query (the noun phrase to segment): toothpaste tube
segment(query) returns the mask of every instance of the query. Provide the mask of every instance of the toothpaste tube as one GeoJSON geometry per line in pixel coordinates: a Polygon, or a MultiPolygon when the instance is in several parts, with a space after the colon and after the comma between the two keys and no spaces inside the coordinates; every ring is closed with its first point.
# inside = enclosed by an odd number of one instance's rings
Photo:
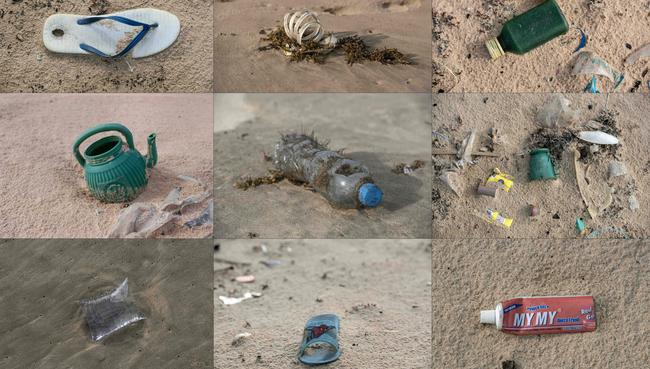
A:
{"type": "Polygon", "coordinates": [[[494,310],[487,310],[481,311],[480,322],[484,324],[495,324],[498,330],[515,335],[529,335],[592,332],[596,329],[595,303],[592,296],[571,296],[569,297],[532,297],[511,299],[498,304],[494,310]]]}

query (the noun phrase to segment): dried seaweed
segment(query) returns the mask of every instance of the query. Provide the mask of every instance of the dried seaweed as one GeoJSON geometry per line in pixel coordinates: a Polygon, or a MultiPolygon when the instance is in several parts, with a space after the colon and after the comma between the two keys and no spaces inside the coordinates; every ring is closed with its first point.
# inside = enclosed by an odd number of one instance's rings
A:
{"type": "Polygon", "coordinates": [[[356,35],[345,37],[337,41],[336,45],[332,47],[326,46],[317,42],[310,41],[300,44],[288,37],[282,28],[278,27],[262,37],[262,41],[269,43],[257,49],[260,51],[275,50],[280,50],[293,62],[309,61],[321,64],[325,62],[326,58],[334,51],[344,51],[346,62],[350,65],[367,61],[374,61],[385,65],[406,64],[413,64],[413,61],[407,56],[395,48],[371,49],[360,37],[356,35]]]}
{"type": "Polygon", "coordinates": [[[235,188],[246,191],[248,189],[257,187],[263,185],[278,183],[285,179],[284,175],[280,171],[274,170],[269,170],[269,174],[265,176],[257,177],[245,177],[239,180],[234,184],[235,188]]]}
{"type": "Polygon", "coordinates": [[[425,161],[419,160],[414,160],[410,165],[405,163],[400,163],[396,165],[395,166],[392,170],[393,173],[398,174],[404,175],[412,172],[425,166],[425,161]]]}

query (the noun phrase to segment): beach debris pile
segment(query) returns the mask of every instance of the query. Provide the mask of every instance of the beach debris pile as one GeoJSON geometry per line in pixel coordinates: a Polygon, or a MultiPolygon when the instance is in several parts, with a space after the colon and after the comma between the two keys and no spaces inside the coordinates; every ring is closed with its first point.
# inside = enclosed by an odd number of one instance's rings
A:
{"type": "Polygon", "coordinates": [[[128,278],[126,278],[118,287],[109,293],[100,296],[95,298],[81,300],[79,303],[90,333],[91,341],[98,342],[131,325],[139,321],[146,319],[144,315],[128,297],[128,278]]]}
{"type": "Polygon", "coordinates": [[[258,47],[258,51],[281,50],[292,62],[309,61],[316,63],[324,63],[329,55],[340,50],[345,56],[346,62],[350,65],[367,61],[374,61],[385,65],[406,64],[414,64],[413,59],[394,48],[373,49],[357,34],[339,35],[332,33],[326,33],[316,13],[309,10],[303,10],[285,14],[283,21],[283,25],[269,31],[265,30],[259,31],[263,36],[261,40],[268,44],[258,47]]]}
{"type": "Polygon", "coordinates": [[[396,174],[407,175],[414,173],[415,171],[424,167],[426,163],[424,161],[420,160],[416,160],[411,163],[411,164],[402,163],[396,164],[392,170],[392,172],[396,174]]]}
{"type": "Polygon", "coordinates": [[[108,233],[108,238],[148,238],[157,233],[164,232],[173,224],[180,219],[185,210],[196,205],[208,203],[202,212],[196,217],[184,223],[184,227],[191,229],[197,228],[207,225],[213,225],[213,204],[210,191],[202,182],[194,178],[182,175],[177,178],[182,181],[182,185],[171,190],[161,204],[138,202],[130,205],[121,211],[116,222],[108,233]]]}
{"type": "MultiPolygon", "coordinates": [[[[531,120],[538,128],[529,135],[523,151],[516,158],[528,159],[528,181],[549,181],[548,191],[574,182],[585,212],[575,217],[575,229],[578,234],[586,238],[605,237],[628,238],[632,231],[624,224],[626,218],[618,215],[624,210],[634,212],[640,209],[636,182],[623,157],[621,148],[624,144],[618,124],[618,113],[605,107],[587,119],[563,94],[554,94],[534,114],[531,120]],[[572,158],[572,163],[566,160],[572,158]]],[[[523,202],[519,200],[521,193],[515,193],[515,198],[510,197],[504,209],[499,209],[501,201],[498,194],[500,190],[505,193],[512,192],[515,177],[501,170],[509,161],[502,155],[486,155],[488,160],[492,157],[501,157],[499,168],[493,167],[493,173],[482,178],[472,179],[477,171],[473,167],[484,157],[480,154],[492,154],[505,139],[493,128],[483,132],[474,129],[462,132],[462,119],[441,127],[433,133],[433,167],[436,177],[444,184],[432,198],[434,209],[437,203],[450,199],[440,194],[447,188],[455,197],[469,198],[470,182],[477,181],[474,201],[488,206],[473,212],[486,222],[508,229],[515,223],[504,211],[527,214],[529,221],[538,221],[543,214],[554,214],[553,219],[560,219],[559,211],[542,212],[541,208],[553,205],[541,203],[539,199],[523,202]],[[520,202],[521,209],[513,208],[513,201],[520,202]]],[[[515,170],[522,170],[522,165],[516,165],[515,170]]],[[[478,168],[480,173],[485,168],[478,168]]]]}

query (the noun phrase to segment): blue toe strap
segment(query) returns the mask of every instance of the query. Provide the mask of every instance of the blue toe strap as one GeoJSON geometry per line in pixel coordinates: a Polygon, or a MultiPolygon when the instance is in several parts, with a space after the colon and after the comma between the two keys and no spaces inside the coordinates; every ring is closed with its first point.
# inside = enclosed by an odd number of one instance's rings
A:
{"type": "Polygon", "coordinates": [[[93,17],[82,18],[76,21],[78,25],[88,25],[106,19],[118,22],[131,26],[144,28],[142,30],[122,51],[115,55],[109,55],[91,46],[84,43],[80,44],[80,48],[85,51],[92,53],[105,58],[119,58],[125,55],[142,40],[151,29],[158,27],[158,23],[152,24],[147,24],[123,17],[119,16],[97,16],[93,17]]]}

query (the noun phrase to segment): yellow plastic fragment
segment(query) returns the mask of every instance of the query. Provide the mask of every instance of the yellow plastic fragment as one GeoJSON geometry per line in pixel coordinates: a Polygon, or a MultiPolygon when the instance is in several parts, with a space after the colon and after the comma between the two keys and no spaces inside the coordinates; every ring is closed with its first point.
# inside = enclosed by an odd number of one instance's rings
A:
{"type": "Polygon", "coordinates": [[[510,228],[512,226],[513,220],[512,218],[508,218],[500,214],[499,212],[491,210],[492,209],[487,209],[486,213],[486,217],[484,219],[490,223],[500,225],[506,228],[510,228]]]}
{"type": "Polygon", "coordinates": [[[502,185],[505,191],[508,192],[514,184],[512,177],[506,173],[501,172],[498,168],[494,168],[494,174],[487,179],[486,183],[495,183],[499,185],[502,185]]]}

